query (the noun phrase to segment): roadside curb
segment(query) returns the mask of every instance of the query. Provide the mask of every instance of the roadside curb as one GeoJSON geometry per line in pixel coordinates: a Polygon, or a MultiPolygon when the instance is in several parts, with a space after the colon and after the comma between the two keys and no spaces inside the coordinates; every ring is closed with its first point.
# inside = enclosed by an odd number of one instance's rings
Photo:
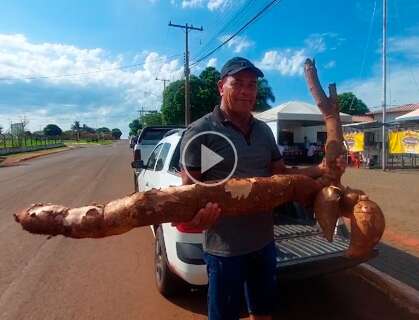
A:
{"type": "Polygon", "coordinates": [[[419,315],[419,291],[400,281],[390,276],[367,264],[364,263],[352,269],[354,273],[362,278],[374,286],[388,296],[391,300],[404,309],[415,315],[419,315]]]}
{"type": "Polygon", "coordinates": [[[0,162],[0,167],[4,167],[11,166],[15,165],[21,162],[33,159],[40,157],[47,156],[53,154],[59,153],[61,152],[68,151],[75,148],[70,146],[65,149],[61,150],[57,150],[53,152],[45,153],[44,154],[28,155],[27,157],[23,157],[18,159],[12,160],[8,162],[7,159],[7,158],[2,162],[0,162]]]}

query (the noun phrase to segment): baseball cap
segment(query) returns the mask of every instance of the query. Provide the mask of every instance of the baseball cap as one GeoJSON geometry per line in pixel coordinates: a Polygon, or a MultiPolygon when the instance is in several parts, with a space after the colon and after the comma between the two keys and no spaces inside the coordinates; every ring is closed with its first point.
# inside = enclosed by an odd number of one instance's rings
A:
{"type": "Polygon", "coordinates": [[[222,68],[221,71],[221,78],[225,78],[224,77],[229,75],[233,75],[243,70],[250,70],[254,72],[258,77],[264,77],[264,75],[262,71],[256,67],[248,60],[242,57],[234,57],[226,62],[222,68]]]}

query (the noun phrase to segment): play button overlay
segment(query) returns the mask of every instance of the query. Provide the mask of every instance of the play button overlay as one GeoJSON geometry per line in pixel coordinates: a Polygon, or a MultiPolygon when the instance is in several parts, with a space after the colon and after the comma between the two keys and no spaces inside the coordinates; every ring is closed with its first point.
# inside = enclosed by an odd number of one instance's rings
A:
{"type": "Polygon", "coordinates": [[[201,174],[202,174],[210,169],[219,163],[224,160],[224,158],[211,150],[204,145],[201,145],[201,174]]]}
{"type": "Polygon", "coordinates": [[[192,153],[200,152],[200,168],[201,174],[205,175],[209,170],[213,169],[212,176],[216,175],[215,181],[209,181],[203,182],[196,179],[190,174],[187,168],[184,168],[186,174],[194,183],[210,187],[221,184],[232,177],[237,167],[237,151],[232,141],[227,136],[215,131],[206,131],[195,135],[186,143],[181,156],[181,162],[185,164],[186,157],[192,153]],[[202,143],[203,140],[201,136],[205,136],[210,135],[205,141],[212,141],[211,146],[208,146],[202,143]]]}

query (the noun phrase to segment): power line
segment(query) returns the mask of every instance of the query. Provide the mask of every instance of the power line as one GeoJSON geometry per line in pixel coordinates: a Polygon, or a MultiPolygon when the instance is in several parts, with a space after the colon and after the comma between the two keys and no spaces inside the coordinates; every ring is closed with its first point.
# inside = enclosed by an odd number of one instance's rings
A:
{"type": "MultiPolygon", "coordinates": [[[[362,61],[359,75],[359,79],[361,77],[364,71],[364,67],[365,67],[367,53],[371,39],[373,27],[374,25],[375,15],[377,4],[377,0],[375,0],[373,9],[370,21],[368,34],[367,36],[367,40],[364,49],[362,61]]],[[[352,107],[355,100],[356,96],[354,95],[351,101],[349,108],[350,111],[352,107]]]]}
{"type": "Polygon", "coordinates": [[[249,0],[240,8],[242,9],[237,10],[236,14],[217,32],[215,33],[205,45],[205,46],[201,48],[197,55],[198,56],[200,56],[209,48],[213,41],[218,39],[218,37],[230,27],[231,27],[235,29],[237,24],[244,19],[239,19],[246,16],[248,9],[252,6],[250,5],[255,3],[255,0],[249,0]]]}
{"type": "MultiPolygon", "coordinates": [[[[118,70],[129,69],[134,68],[145,65],[147,63],[144,61],[141,63],[139,63],[128,65],[107,69],[100,69],[92,71],[82,73],[70,74],[57,75],[45,76],[25,77],[23,78],[0,78],[0,81],[12,81],[33,80],[38,80],[45,79],[58,78],[71,77],[88,75],[93,74],[118,70]]],[[[180,56],[180,54],[176,54],[168,57],[161,57],[159,60],[171,59],[175,57],[180,56]]]]}
{"type": "Polygon", "coordinates": [[[273,0],[269,3],[261,10],[250,20],[237,31],[234,34],[229,37],[218,46],[212,50],[202,57],[192,63],[191,66],[193,66],[204,60],[210,56],[230,41],[239,34],[251,24],[257,20],[260,16],[273,6],[276,2],[281,1],[279,0],[273,0]]]}

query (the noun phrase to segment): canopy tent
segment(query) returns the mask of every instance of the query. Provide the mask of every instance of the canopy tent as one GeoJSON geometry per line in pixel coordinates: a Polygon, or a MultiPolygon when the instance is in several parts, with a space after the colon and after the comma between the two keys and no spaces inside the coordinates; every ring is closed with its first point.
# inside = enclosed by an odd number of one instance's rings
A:
{"type": "Polygon", "coordinates": [[[345,130],[346,128],[350,129],[352,128],[355,129],[365,129],[380,128],[382,127],[382,123],[376,120],[372,120],[374,121],[367,121],[354,123],[344,124],[342,126],[345,130]]]}
{"type": "MultiPolygon", "coordinates": [[[[302,126],[311,126],[320,125],[324,123],[323,116],[317,106],[305,102],[297,101],[291,101],[282,104],[276,107],[270,109],[266,111],[255,115],[256,118],[266,122],[277,121],[277,120],[286,122],[290,124],[302,126]]],[[[343,123],[348,123],[352,122],[352,117],[349,115],[340,112],[340,116],[343,123]]]]}
{"type": "Polygon", "coordinates": [[[396,121],[415,121],[413,120],[419,121],[419,108],[410,112],[395,118],[396,121]]]}

